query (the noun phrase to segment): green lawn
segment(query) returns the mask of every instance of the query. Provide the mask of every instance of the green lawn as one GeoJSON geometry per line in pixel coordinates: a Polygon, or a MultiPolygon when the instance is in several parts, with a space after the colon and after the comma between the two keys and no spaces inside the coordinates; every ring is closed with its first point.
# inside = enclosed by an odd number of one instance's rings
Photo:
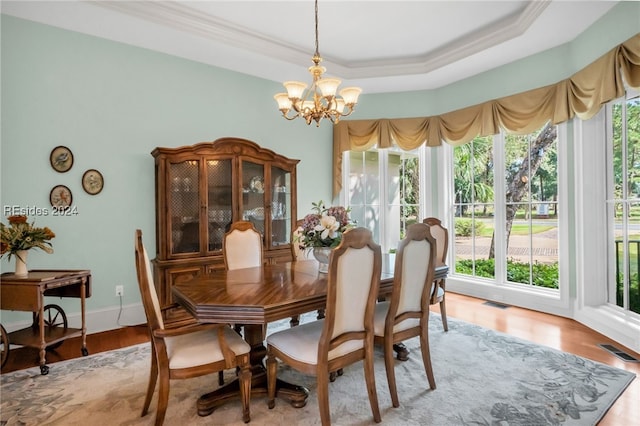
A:
{"type": "MultiPolygon", "coordinates": [[[[529,224],[514,224],[511,231],[511,235],[529,235],[529,224]]],[[[552,229],[556,228],[556,226],[546,225],[533,225],[531,228],[531,233],[534,234],[545,232],[552,229]]],[[[479,232],[479,236],[491,237],[493,234],[493,227],[485,225],[479,232]]]]}

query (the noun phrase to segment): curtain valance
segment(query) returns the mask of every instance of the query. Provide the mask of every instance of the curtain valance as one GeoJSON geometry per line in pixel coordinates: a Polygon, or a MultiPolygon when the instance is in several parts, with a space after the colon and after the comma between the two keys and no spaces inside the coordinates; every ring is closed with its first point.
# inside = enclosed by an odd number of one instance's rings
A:
{"type": "Polygon", "coordinates": [[[550,120],[554,125],[576,117],[586,120],[594,116],[604,104],[624,95],[624,81],[633,88],[640,89],[640,34],[637,34],[570,77],[555,84],[505,97],[435,116],[414,118],[355,120],[341,121],[334,126],[333,197],[337,196],[341,188],[342,153],[351,150],[363,151],[377,144],[381,148],[392,147],[393,140],[401,149],[412,150],[424,144],[428,146],[440,146],[442,141],[457,146],[468,142],[477,136],[486,136],[499,133],[501,128],[511,133],[525,134],[534,131],[550,120]]]}

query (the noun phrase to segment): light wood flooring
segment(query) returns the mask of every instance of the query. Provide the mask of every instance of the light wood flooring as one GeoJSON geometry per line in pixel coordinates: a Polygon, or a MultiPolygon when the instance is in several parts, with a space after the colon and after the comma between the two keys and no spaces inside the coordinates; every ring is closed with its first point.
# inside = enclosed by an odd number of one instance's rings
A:
{"type": "MultiPolygon", "coordinates": [[[[601,422],[600,426],[623,426],[640,425],[640,363],[623,361],[597,345],[609,343],[639,359],[640,355],[573,320],[516,307],[500,308],[484,304],[484,300],[452,293],[447,294],[447,306],[448,316],[513,335],[528,340],[633,372],[638,375],[607,413],[601,422]]],[[[145,325],[137,325],[87,336],[87,347],[90,354],[128,346],[148,341],[148,333],[145,325]]],[[[2,370],[2,373],[38,366],[38,351],[33,348],[14,347],[10,350],[8,362],[2,370]]],[[[81,343],[79,339],[69,339],[54,351],[47,353],[47,363],[53,368],[56,361],[81,357],[81,343]]]]}

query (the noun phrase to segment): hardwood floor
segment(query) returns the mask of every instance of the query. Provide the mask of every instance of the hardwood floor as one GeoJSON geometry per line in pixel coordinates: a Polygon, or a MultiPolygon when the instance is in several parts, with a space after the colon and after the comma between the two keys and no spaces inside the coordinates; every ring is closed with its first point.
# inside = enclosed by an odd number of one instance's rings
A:
{"type": "MultiPolygon", "coordinates": [[[[447,308],[448,316],[496,330],[623,369],[640,376],[640,362],[626,362],[598,346],[598,344],[610,344],[640,359],[640,355],[573,320],[515,307],[501,308],[485,304],[483,300],[448,292],[447,299],[447,308]]],[[[149,340],[146,325],[125,327],[102,333],[87,335],[87,348],[91,354],[145,342],[149,340]]],[[[601,426],[624,426],[637,424],[640,414],[640,377],[637,377],[615,403],[600,423],[601,426]]],[[[38,366],[38,351],[33,348],[14,347],[10,350],[8,362],[2,369],[2,373],[38,366]]],[[[66,341],[54,351],[47,353],[47,361],[49,365],[61,360],[81,357],[81,342],[79,338],[66,341]]]]}

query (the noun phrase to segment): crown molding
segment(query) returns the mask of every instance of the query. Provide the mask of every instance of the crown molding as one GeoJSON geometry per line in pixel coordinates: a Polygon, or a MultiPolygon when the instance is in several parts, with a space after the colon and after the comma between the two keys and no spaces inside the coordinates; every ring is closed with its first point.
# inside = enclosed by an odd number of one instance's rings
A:
{"type": "MultiPolygon", "coordinates": [[[[488,26],[468,34],[436,49],[416,55],[399,58],[356,61],[323,54],[324,64],[330,66],[333,74],[349,79],[421,74],[435,70],[524,34],[551,2],[546,1],[529,1],[522,10],[503,18],[488,26]]],[[[92,2],[91,4],[184,32],[275,59],[297,65],[308,62],[312,53],[309,49],[286,41],[274,39],[249,28],[244,27],[212,15],[205,14],[185,3],[173,1],[161,2],[142,1],[128,2],[113,1],[105,2],[92,2]]]]}

